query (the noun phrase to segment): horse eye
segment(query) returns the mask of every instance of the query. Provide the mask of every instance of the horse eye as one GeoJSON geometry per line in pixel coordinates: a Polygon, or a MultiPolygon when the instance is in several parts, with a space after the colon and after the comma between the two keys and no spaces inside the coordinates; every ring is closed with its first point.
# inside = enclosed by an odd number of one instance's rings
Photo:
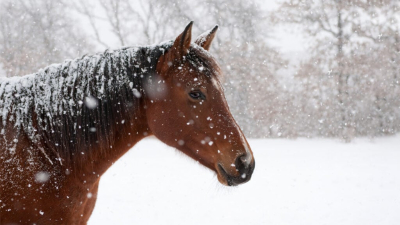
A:
{"type": "Polygon", "coordinates": [[[195,100],[201,99],[205,99],[205,97],[203,93],[199,91],[193,91],[189,93],[189,96],[193,99],[197,99],[195,100]]]}

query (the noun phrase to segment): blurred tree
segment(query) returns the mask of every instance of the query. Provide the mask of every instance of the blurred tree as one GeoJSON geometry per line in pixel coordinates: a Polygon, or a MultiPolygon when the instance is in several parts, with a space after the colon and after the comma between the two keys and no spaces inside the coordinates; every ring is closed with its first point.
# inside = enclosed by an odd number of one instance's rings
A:
{"type": "Polygon", "coordinates": [[[69,15],[66,10],[64,1],[42,0],[19,0],[17,1],[5,0],[0,2],[0,62],[7,76],[19,76],[34,72],[40,68],[53,63],[61,62],[67,58],[76,57],[91,49],[91,45],[85,42],[85,37],[77,26],[75,21],[71,20],[69,15]]]}
{"type": "MultiPolygon", "coordinates": [[[[400,2],[387,0],[335,0],[323,1],[292,0],[283,2],[273,19],[280,23],[298,24],[313,39],[310,50],[310,60],[304,63],[300,69],[297,77],[304,81],[303,85],[305,89],[301,96],[307,98],[304,102],[311,105],[306,111],[309,116],[308,123],[311,129],[318,127],[317,122],[325,124],[325,129],[330,130],[322,133],[341,137],[348,140],[355,136],[364,134],[365,127],[372,127],[373,132],[367,135],[377,135],[381,132],[393,132],[394,127],[387,129],[388,123],[383,122],[388,119],[387,109],[382,113],[382,105],[390,98],[392,103],[394,102],[392,92],[397,81],[396,75],[391,75],[394,79],[387,79],[387,74],[398,74],[399,68],[395,63],[387,63],[398,60],[398,28],[399,24],[397,16],[400,2]],[[384,42],[382,38],[384,33],[387,37],[384,42]],[[376,96],[374,101],[370,101],[371,96],[376,96]],[[379,120],[378,124],[373,124],[373,120],[379,120]],[[374,88],[365,87],[374,84],[374,88]],[[370,91],[365,93],[360,92],[360,90],[370,91]],[[310,88],[310,85],[318,85],[310,88]],[[387,71],[390,67],[392,72],[387,71]],[[377,82],[380,87],[376,87],[377,82]]],[[[394,109],[398,103],[388,108],[394,109]]],[[[390,113],[390,117],[399,117],[390,113]]]]}
{"type": "Polygon", "coordinates": [[[400,93],[399,76],[400,68],[399,1],[389,0],[284,0],[271,21],[267,12],[253,1],[229,0],[203,0],[199,1],[163,0],[90,0],[86,1],[20,0],[2,0],[0,4],[0,74],[3,70],[7,76],[24,75],[54,62],[62,62],[65,58],[77,57],[94,49],[115,48],[125,45],[147,45],[174,38],[190,20],[194,20],[194,37],[217,24],[221,25],[210,51],[218,60],[226,75],[223,79],[226,96],[233,114],[246,134],[252,137],[283,137],[312,136],[339,137],[349,140],[355,136],[375,136],[400,132],[400,93]],[[287,23],[301,27],[311,41],[309,54],[297,68],[293,80],[285,81],[276,75],[279,70],[286,67],[287,63],[276,49],[271,47],[269,40],[270,28],[275,24],[287,23]]]}

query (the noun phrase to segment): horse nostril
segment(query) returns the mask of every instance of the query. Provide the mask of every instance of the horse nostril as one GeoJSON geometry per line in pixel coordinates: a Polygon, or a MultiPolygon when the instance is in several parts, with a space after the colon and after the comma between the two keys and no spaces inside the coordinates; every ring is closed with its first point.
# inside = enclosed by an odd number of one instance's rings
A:
{"type": "Polygon", "coordinates": [[[248,166],[250,163],[250,157],[247,156],[247,155],[243,155],[239,157],[241,162],[245,165],[248,166]]]}
{"type": "Polygon", "coordinates": [[[242,180],[243,181],[248,181],[251,177],[252,174],[254,170],[254,161],[251,156],[252,155],[244,154],[236,158],[235,164],[236,168],[240,175],[240,177],[242,180]]]}
{"type": "Polygon", "coordinates": [[[244,154],[238,157],[237,158],[235,164],[237,169],[241,168],[242,167],[248,168],[247,167],[249,166],[251,159],[252,158],[247,155],[248,154],[244,154]]]}
{"type": "Polygon", "coordinates": [[[249,157],[245,154],[242,155],[236,158],[235,163],[236,168],[239,172],[240,173],[246,173],[246,169],[247,171],[250,163],[250,157],[249,157]]]}

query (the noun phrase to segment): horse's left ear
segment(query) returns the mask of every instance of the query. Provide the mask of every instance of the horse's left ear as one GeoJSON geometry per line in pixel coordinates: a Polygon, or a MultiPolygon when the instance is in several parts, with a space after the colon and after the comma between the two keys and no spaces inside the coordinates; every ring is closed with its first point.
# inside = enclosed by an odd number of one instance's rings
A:
{"type": "Polygon", "coordinates": [[[202,47],[206,50],[208,51],[210,47],[211,43],[215,36],[216,32],[218,28],[218,25],[217,25],[212,29],[210,30],[205,32],[198,37],[195,42],[198,45],[202,47]]]}

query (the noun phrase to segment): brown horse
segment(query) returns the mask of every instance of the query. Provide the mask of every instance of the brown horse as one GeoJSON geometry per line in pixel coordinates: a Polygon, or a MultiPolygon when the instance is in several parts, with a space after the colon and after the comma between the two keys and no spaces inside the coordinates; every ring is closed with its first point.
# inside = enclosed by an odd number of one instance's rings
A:
{"type": "Polygon", "coordinates": [[[139,141],[146,136],[153,135],[165,143],[176,148],[217,173],[218,180],[224,185],[237,185],[248,181],[251,177],[255,163],[251,150],[242,132],[229,111],[220,82],[221,71],[215,60],[207,51],[215,35],[217,27],[202,35],[191,45],[191,22],[176,40],[154,46],[125,48],[52,65],[34,74],[18,78],[0,80],[0,224],[86,224],[94,208],[100,177],[109,167],[139,141]]]}

